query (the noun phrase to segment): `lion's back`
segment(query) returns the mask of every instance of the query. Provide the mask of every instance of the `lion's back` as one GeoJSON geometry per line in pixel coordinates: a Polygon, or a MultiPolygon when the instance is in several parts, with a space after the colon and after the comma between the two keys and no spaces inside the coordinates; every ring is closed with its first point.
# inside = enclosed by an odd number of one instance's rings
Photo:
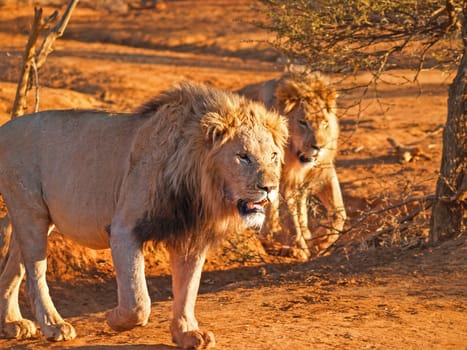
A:
{"type": "Polygon", "coordinates": [[[111,116],[104,112],[71,110],[67,111],[47,111],[24,116],[13,120],[0,127],[0,164],[4,167],[15,167],[20,172],[32,166],[37,166],[43,180],[48,174],[65,175],[84,167],[97,167],[95,171],[101,171],[116,159],[120,163],[128,153],[135,130],[139,126],[138,119],[128,115],[111,116]]]}
{"type": "Polygon", "coordinates": [[[60,231],[79,241],[83,232],[104,235],[103,228],[108,224],[113,213],[119,188],[121,184],[134,132],[140,123],[137,118],[127,115],[110,116],[103,112],[71,110],[69,111],[47,111],[21,117],[7,123],[0,128],[0,190],[7,204],[14,200],[16,186],[21,186],[32,199],[40,197],[46,205],[52,219],[60,231]]]}
{"type": "Polygon", "coordinates": [[[262,82],[247,85],[237,91],[239,94],[244,96],[255,101],[258,101],[264,104],[268,108],[273,108],[273,102],[278,81],[277,79],[273,79],[262,82]]]}

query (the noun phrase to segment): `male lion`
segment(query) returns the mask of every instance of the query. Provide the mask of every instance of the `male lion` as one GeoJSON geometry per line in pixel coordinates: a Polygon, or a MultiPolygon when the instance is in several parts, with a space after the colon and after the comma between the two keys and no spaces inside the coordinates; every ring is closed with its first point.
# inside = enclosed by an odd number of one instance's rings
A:
{"type": "Polygon", "coordinates": [[[47,111],[15,119],[0,128],[0,190],[7,205],[12,226],[12,233],[9,256],[0,279],[0,329],[5,337],[25,338],[34,336],[36,328],[33,322],[22,318],[18,303],[18,290],[26,268],[27,288],[40,329],[47,339],[58,341],[75,338],[74,328],[62,319],[52,303],[45,280],[47,233],[52,224],[65,235],[82,244],[95,249],[111,248],[118,284],[118,306],[107,314],[107,322],[115,330],[127,330],[147,323],[151,307],[144,273],[143,242],[149,240],[165,243],[170,252],[174,301],[171,331],[175,343],[182,348],[200,348],[214,346],[214,338],[211,332],[199,330],[194,308],[206,250],[228,231],[248,227],[259,228],[264,220],[264,206],[277,195],[284,146],[287,140],[287,122],[283,117],[237,95],[192,83],[181,83],[178,87],[163,93],[134,114],[118,115],[92,111],[47,111]]]}
{"type": "Polygon", "coordinates": [[[316,254],[323,252],[338,239],[338,234],[343,228],[346,215],[339,183],[334,165],[339,129],[336,114],[336,93],[319,73],[286,73],[278,79],[270,80],[263,83],[249,85],[240,90],[241,94],[264,103],[267,108],[276,110],[288,117],[289,133],[289,141],[285,153],[280,189],[285,208],[278,201],[271,207],[267,222],[263,229],[263,235],[271,234],[285,243],[294,245],[299,248],[296,254],[303,259],[308,259],[311,255],[310,248],[316,254]],[[309,212],[307,203],[311,196],[317,197],[324,206],[330,219],[329,227],[323,233],[311,235],[308,219],[309,212]],[[282,237],[284,231],[289,232],[286,238],[282,237]]]}

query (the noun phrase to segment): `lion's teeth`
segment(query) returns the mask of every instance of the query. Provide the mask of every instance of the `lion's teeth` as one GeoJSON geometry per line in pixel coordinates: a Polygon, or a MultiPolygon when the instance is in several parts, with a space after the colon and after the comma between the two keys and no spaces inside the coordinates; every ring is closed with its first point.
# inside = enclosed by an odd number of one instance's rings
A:
{"type": "Polygon", "coordinates": [[[257,208],[261,208],[260,209],[264,207],[267,203],[267,200],[263,200],[259,202],[257,202],[255,203],[255,207],[257,208]]]}

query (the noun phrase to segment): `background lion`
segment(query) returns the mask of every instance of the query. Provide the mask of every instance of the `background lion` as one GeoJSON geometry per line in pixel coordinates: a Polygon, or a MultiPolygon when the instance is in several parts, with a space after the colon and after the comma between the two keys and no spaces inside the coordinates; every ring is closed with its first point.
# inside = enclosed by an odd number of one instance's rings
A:
{"type": "Polygon", "coordinates": [[[144,241],[151,240],[167,244],[171,260],[174,300],[171,330],[174,341],[183,348],[200,348],[214,345],[213,333],[200,330],[194,313],[195,302],[207,249],[228,231],[243,227],[259,228],[264,220],[264,206],[277,196],[283,151],[287,138],[287,124],[285,119],[257,104],[233,94],[192,83],[183,84],[162,94],[132,115],[110,115],[104,112],[82,111],[47,111],[15,119],[0,128],[0,190],[7,205],[13,230],[7,260],[0,278],[0,331],[6,337],[26,338],[36,335],[36,325],[22,316],[18,304],[18,294],[21,281],[26,270],[27,288],[36,318],[45,337],[57,341],[75,338],[75,330],[57,312],[49,295],[45,278],[47,233],[52,223],[65,235],[86,246],[98,249],[110,247],[116,272],[118,289],[118,306],[107,314],[107,322],[114,330],[124,330],[147,323],[150,310],[150,300],[145,280],[142,247],[144,241]]]}
{"type": "MultiPolygon", "coordinates": [[[[290,244],[300,248],[296,253],[300,257],[306,259],[310,257],[310,249],[316,254],[324,251],[338,238],[338,234],[343,228],[346,217],[341,191],[334,164],[334,159],[336,154],[339,129],[336,114],[336,93],[322,76],[316,73],[296,73],[285,73],[280,78],[244,87],[239,92],[247,97],[263,102],[268,108],[277,110],[288,118],[289,132],[289,141],[286,150],[280,189],[283,201],[277,202],[271,210],[267,223],[264,227],[263,234],[272,236],[283,243],[290,244]],[[323,223],[328,229],[316,229],[311,233],[308,218],[310,214],[308,202],[317,197],[327,211],[328,222],[323,223]]],[[[311,209],[318,208],[312,204],[311,209]]]]}

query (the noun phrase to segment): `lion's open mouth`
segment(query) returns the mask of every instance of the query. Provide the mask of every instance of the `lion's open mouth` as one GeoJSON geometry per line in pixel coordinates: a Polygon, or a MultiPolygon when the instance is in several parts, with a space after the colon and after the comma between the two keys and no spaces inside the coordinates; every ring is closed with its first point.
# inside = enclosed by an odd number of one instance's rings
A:
{"type": "Polygon", "coordinates": [[[268,202],[267,198],[256,202],[252,201],[248,201],[240,199],[237,203],[237,207],[239,212],[242,216],[245,216],[256,213],[264,213],[264,208],[268,202]]]}
{"type": "Polygon", "coordinates": [[[298,155],[298,157],[301,163],[309,163],[313,161],[315,159],[312,157],[307,157],[302,153],[298,155]]]}

